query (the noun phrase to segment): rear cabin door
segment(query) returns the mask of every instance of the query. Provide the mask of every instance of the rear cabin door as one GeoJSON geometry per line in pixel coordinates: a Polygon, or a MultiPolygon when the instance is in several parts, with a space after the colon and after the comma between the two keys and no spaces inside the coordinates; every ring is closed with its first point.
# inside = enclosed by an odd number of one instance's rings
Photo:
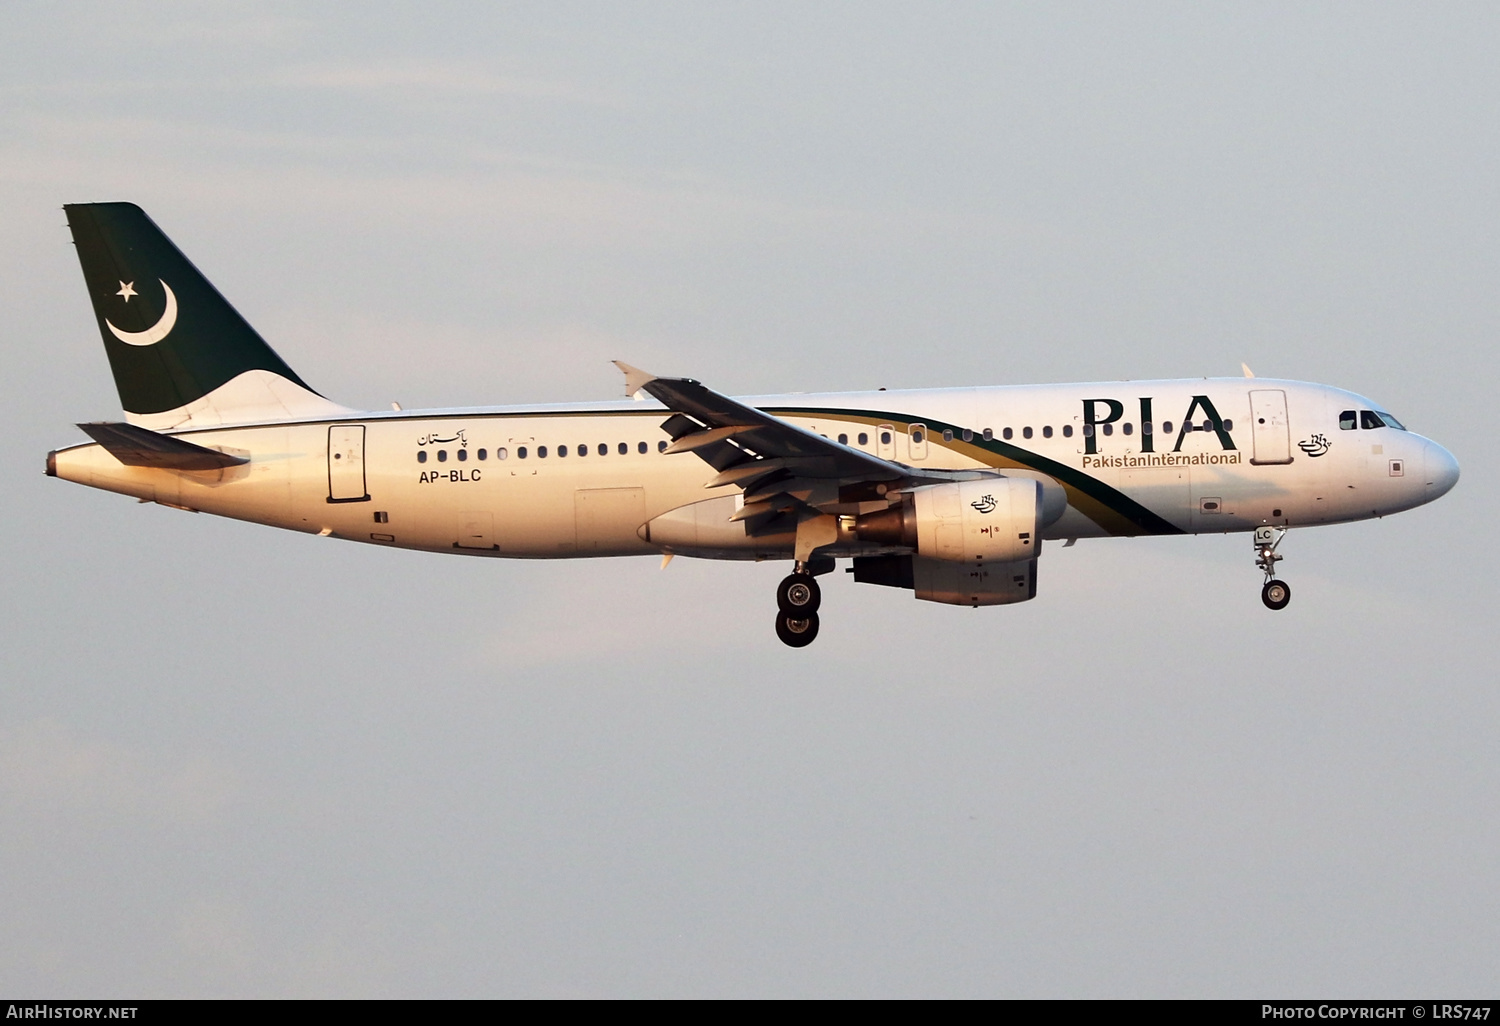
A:
{"type": "Polygon", "coordinates": [[[1288,464],[1292,462],[1286,395],[1282,389],[1262,389],[1249,391],[1254,454],[1250,463],[1258,465],[1288,464]]]}
{"type": "Polygon", "coordinates": [[[369,501],[370,497],[367,490],[364,451],[366,430],[364,425],[334,425],[329,428],[328,443],[328,472],[329,488],[328,503],[369,501]]]}

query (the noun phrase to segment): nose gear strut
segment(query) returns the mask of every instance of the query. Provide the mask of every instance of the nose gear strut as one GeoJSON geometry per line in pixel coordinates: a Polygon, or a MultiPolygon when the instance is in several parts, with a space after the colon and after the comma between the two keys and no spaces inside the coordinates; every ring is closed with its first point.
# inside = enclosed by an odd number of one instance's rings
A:
{"type": "Polygon", "coordinates": [[[1262,590],[1262,601],[1270,610],[1281,610],[1289,604],[1291,593],[1290,585],[1275,577],[1275,564],[1285,558],[1275,551],[1287,533],[1286,529],[1273,526],[1262,526],[1255,529],[1254,540],[1256,551],[1256,565],[1266,574],[1262,590]]]}

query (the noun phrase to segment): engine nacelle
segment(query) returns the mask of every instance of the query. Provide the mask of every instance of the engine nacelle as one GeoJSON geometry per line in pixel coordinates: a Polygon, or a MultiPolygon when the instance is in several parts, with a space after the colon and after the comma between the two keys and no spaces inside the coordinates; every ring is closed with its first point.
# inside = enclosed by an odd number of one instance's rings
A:
{"type": "Polygon", "coordinates": [[[952,561],[927,559],[917,556],[912,558],[915,597],[919,600],[974,606],[1009,604],[1035,598],[1037,579],[1037,559],[1000,563],[991,562],[968,564],[952,561]]]}
{"type": "Polygon", "coordinates": [[[913,493],[918,535],[917,554],[934,560],[971,562],[980,561],[1009,562],[1032,559],[1039,550],[1042,490],[1039,482],[1030,479],[1004,478],[968,481],[917,488],[913,493]]]}
{"type": "Polygon", "coordinates": [[[854,530],[861,541],[914,548],[918,555],[930,560],[962,563],[1013,562],[1034,560],[1040,548],[1040,531],[1044,521],[1042,482],[1028,478],[988,478],[926,486],[913,490],[899,506],[858,517],[854,530]]]}
{"type": "Polygon", "coordinates": [[[1034,559],[1007,563],[937,560],[915,555],[888,555],[853,558],[853,574],[856,582],[913,590],[918,600],[973,606],[1007,604],[1029,600],[1036,595],[1038,561],[1034,559]]]}

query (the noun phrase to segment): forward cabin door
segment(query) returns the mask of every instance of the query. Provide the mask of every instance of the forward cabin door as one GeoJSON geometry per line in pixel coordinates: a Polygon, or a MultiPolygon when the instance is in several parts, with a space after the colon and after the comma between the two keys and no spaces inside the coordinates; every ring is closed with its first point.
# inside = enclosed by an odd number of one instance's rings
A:
{"type": "Polygon", "coordinates": [[[364,451],[365,445],[365,425],[334,425],[329,428],[328,443],[328,472],[329,488],[328,503],[369,501],[370,497],[367,490],[364,451]]]}
{"type": "Polygon", "coordinates": [[[1283,390],[1264,389],[1249,391],[1251,410],[1251,424],[1253,431],[1253,456],[1250,463],[1257,465],[1278,464],[1288,464],[1292,462],[1286,395],[1283,390]]]}

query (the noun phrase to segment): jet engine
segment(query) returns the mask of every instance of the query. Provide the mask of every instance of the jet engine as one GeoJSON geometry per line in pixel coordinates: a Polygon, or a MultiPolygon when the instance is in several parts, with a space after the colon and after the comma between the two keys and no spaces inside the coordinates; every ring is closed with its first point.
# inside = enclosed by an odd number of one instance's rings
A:
{"type": "Polygon", "coordinates": [[[890,508],[856,518],[855,535],[863,542],[912,548],[916,554],[858,557],[853,560],[855,581],[911,589],[920,600],[976,606],[1013,603],[1034,597],[1041,528],[1048,521],[1042,482],[1028,478],[987,478],[916,488],[890,508]]]}
{"type": "Polygon", "coordinates": [[[854,534],[863,542],[912,548],[919,555],[933,560],[972,562],[1010,562],[1034,558],[1040,547],[1040,530],[1044,523],[1042,483],[1028,478],[992,477],[920,487],[902,497],[902,502],[887,509],[857,517],[854,534]]]}

